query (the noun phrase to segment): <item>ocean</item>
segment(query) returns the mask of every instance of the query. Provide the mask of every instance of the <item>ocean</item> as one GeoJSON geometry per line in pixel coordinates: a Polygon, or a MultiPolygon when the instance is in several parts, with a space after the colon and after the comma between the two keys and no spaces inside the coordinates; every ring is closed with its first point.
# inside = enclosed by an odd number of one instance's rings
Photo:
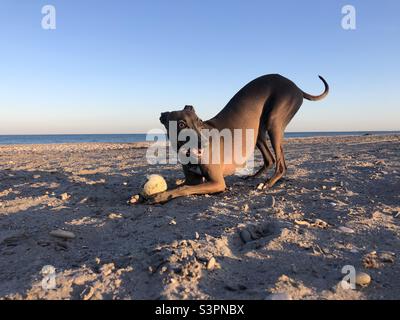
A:
{"type": "MultiPolygon", "coordinates": [[[[0,135],[0,145],[34,144],[48,144],[71,143],[130,143],[137,142],[154,141],[153,136],[149,136],[150,140],[146,140],[147,134],[68,134],[66,135],[0,135]]],[[[285,133],[285,138],[304,137],[335,136],[346,136],[350,135],[354,136],[369,135],[400,134],[400,131],[356,131],[352,132],[291,132],[285,133]]]]}

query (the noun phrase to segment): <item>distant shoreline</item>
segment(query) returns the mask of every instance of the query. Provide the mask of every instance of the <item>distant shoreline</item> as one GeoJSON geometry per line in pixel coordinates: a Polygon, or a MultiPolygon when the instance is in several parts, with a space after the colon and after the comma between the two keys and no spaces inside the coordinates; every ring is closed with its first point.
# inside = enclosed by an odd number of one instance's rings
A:
{"type": "MultiPolygon", "coordinates": [[[[0,135],[0,145],[22,145],[45,144],[81,143],[126,143],[151,142],[155,140],[146,140],[147,134],[50,134],[48,135],[0,135]]],[[[337,131],[333,132],[289,132],[285,133],[285,138],[296,138],[319,137],[352,136],[375,135],[399,135],[400,131],[342,131],[344,132],[337,131]]]]}

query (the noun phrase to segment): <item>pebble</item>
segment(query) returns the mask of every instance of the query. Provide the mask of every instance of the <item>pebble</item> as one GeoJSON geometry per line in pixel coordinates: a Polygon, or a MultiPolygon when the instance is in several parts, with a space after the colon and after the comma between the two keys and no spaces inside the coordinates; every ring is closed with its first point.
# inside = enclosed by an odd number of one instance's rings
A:
{"type": "Polygon", "coordinates": [[[212,257],[208,260],[207,265],[207,270],[211,270],[214,269],[216,263],[216,259],[213,257],[212,257]]]}
{"type": "Polygon", "coordinates": [[[59,229],[52,231],[49,234],[54,237],[65,239],[73,239],[75,238],[75,234],[71,232],[59,229]]]}
{"type": "Polygon", "coordinates": [[[284,293],[276,293],[272,294],[267,297],[267,300],[275,300],[273,301],[280,300],[292,300],[292,298],[288,293],[282,292],[284,293]]]}
{"type": "Polygon", "coordinates": [[[242,230],[240,233],[240,237],[243,242],[246,243],[252,241],[252,238],[250,232],[247,230],[242,230]]]}
{"type": "Polygon", "coordinates": [[[356,274],[356,284],[360,286],[367,286],[369,285],[371,281],[371,277],[367,273],[361,272],[360,272],[356,274]]]}
{"type": "Polygon", "coordinates": [[[382,265],[377,255],[376,250],[365,255],[364,256],[362,260],[363,266],[366,268],[373,269],[377,269],[381,267],[382,267],[382,265]]]}
{"type": "Polygon", "coordinates": [[[297,219],[293,222],[298,225],[310,226],[310,223],[307,221],[301,220],[297,220],[297,219]]]}
{"type": "Polygon", "coordinates": [[[140,195],[135,195],[133,196],[132,196],[130,200],[129,199],[128,204],[134,204],[138,203],[140,199],[140,195]]]}
{"type": "Polygon", "coordinates": [[[342,226],[338,228],[339,230],[340,231],[344,233],[352,234],[356,232],[352,229],[347,227],[342,226]]]}
{"type": "Polygon", "coordinates": [[[257,190],[263,190],[265,185],[264,183],[260,183],[259,185],[258,183],[257,190]]]}
{"type": "Polygon", "coordinates": [[[324,229],[328,227],[329,226],[328,223],[320,219],[316,219],[314,223],[311,225],[314,227],[318,227],[324,229]]]}
{"type": "Polygon", "coordinates": [[[249,212],[249,208],[250,209],[248,204],[244,204],[242,208],[242,211],[246,213],[249,212]]]}
{"type": "Polygon", "coordinates": [[[169,223],[169,225],[176,225],[177,223],[173,218],[169,223]]]}
{"type": "Polygon", "coordinates": [[[200,237],[199,233],[197,232],[195,232],[195,238],[197,241],[200,237]]]}
{"type": "Polygon", "coordinates": [[[168,267],[167,266],[163,266],[160,271],[161,274],[167,272],[168,271],[168,267]]]}
{"type": "Polygon", "coordinates": [[[390,263],[394,263],[395,261],[395,254],[391,252],[384,252],[382,253],[381,253],[379,257],[382,262],[390,263]]]}
{"type": "Polygon", "coordinates": [[[110,263],[108,264],[104,264],[101,269],[100,269],[103,275],[103,276],[107,276],[111,274],[115,268],[114,263],[110,263]]]}
{"type": "Polygon", "coordinates": [[[108,215],[108,218],[113,220],[114,219],[119,219],[123,217],[122,214],[112,213],[108,215]]]}
{"type": "Polygon", "coordinates": [[[62,193],[60,197],[62,201],[64,201],[68,200],[71,196],[67,193],[62,193]]]}

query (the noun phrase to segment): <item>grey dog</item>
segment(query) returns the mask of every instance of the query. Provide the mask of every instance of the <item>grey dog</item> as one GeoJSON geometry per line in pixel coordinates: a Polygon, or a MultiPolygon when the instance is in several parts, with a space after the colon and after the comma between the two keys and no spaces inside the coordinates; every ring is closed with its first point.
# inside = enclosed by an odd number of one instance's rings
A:
{"type": "MultiPolygon", "coordinates": [[[[262,76],[252,81],[242,88],[214,118],[207,121],[199,119],[192,106],[185,106],[183,110],[161,113],[160,122],[166,127],[168,133],[170,121],[177,121],[177,130],[191,129],[199,132],[203,129],[215,129],[219,131],[226,129],[231,130],[239,129],[243,130],[252,129],[254,133],[254,143],[251,152],[257,147],[262,155],[264,163],[258,172],[250,177],[259,177],[275,164],[275,173],[263,184],[263,188],[271,188],[285,173],[287,169],[282,144],[286,127],[302,105],[304,99],[315,101],[320,100],[327,96],[329,89],[328,83],[319,75],[326,88],[321,95],[315,96],[306,93],[299,88],[290,80],[278,74],[271,74],[262,76]],[[275,158],[270,150],[267,143],[268,135],[275,154],[275,158]]],[[[166,202],[174,198],[196,194],[210,194],[224,191],[226,187],[224,176],[233,174],[238,167],[238,163],[224,163],[223,152],[223,142],[220,151],[222,160],[218,163],[212,163],[205,161],[194,165],[190,163],[182,166],[185,176],[185,182],[173,189],[155,195],[146,201],[151,204],[166,202]]],[[[243,145],[242,152],[248,150],[247,146],[243,145]]],[[[233,139],[233,149],[236,144],[233,139]]],[[[249,157],[250,153],[244,156],[249,157]]]]}

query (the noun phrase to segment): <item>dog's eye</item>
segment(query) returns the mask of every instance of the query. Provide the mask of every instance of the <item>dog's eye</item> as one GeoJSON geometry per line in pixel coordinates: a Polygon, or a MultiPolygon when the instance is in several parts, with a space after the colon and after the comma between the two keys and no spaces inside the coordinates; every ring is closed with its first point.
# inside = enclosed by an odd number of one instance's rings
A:
{"type": "Polygon", "coordinates": [[[181,130],[182,129],[186,127],[186,123],[184,121],[180,121],[178,122],[178,126],[181,130]]]}

